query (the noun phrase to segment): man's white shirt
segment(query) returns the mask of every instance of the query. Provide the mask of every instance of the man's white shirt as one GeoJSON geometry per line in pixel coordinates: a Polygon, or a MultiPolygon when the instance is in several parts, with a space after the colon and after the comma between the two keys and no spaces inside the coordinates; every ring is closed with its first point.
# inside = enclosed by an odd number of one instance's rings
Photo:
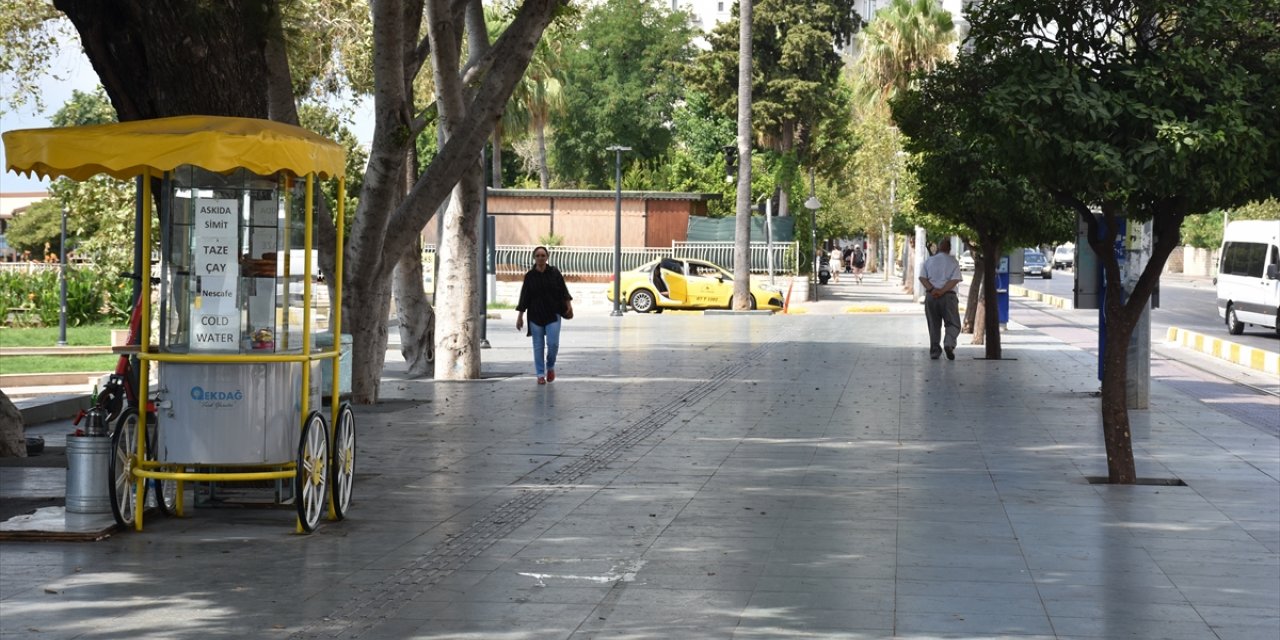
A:
{"type": "Polygon", "coordinates": [[[921,276],[927,279],[934,288],[944,287],[950,280],[962,280],[961,270],[957,259],[949,254],[938,252],[926,259],[921,266],[921,276]]]}

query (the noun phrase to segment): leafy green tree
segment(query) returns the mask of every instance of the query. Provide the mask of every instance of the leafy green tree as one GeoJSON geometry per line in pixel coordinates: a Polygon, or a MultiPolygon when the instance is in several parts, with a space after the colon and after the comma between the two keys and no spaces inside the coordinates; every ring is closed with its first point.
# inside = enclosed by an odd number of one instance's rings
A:
{"type": "Polygon", "coordinates": [[[1181,237],[1185,246],[1213,250],[1221,246],[1224,235],[1224,216],[1229,220],[1267,220],[1280,219],[1280,200],[1273,198],[1263,201],[1250,203],[1228,212],[1214,211],[1206,215],[1188,217],[1182,222],[1181,237]]]}
{"type": "Polygon", "coordinates": [[[648,161],[665,157],[673,141],[669,125],[675,105],[684,94],[678,68],[691,57],[693,32],[688,13],[671,13],[646,0],[606,0],[585,12],[576,40],[564,49],[563,124],[556,127],[552,158],[557,178],[565,184],[589,188],[605,188],[613,183],[613,163],[604,161],[610,154],[604,150],[615,143],[632,148],[625,159],[629,162],[648,161]]]}
{"type": "Polygon", "coordinates": [[[734,120],[713,109],[706,94],[689,90],[683,103],[674,110],[672,124],[674,143],[667,159],[668,177],[662,184],[655,183],[650,188],[687,192],[716,193],[721,195],[720,199],[709,203],[708,215],[718,217],[734,214],[736,187],[733,181],[733,170],[737,164],[725,155],[725,148],[731,146],[736,134],[734,120]]]}
{"type": "Polygon", "coordinates": [[[982,127],[982,96],[996,80],[993,69],[970,56],[962,56],[957,63],[944,63],[891,101],[893,115],[906,137],[905,149],[913,154],[911,168],[919,182],[917,206],[925,212],[972,231],[979,243],[982,265],[985,346],[987,359],[1000,359],[1002,355],[996,296],[996,257],[1008,249],[1052,240],[1069,228],[1069,213],[1054,201],[1051,193],[1020,175],[993,151],[993,143],[982,127]]]}
{"type": "Polygon", "coordinates": [[[1280,193],[1280,81],[1280,0],[1008,0],[972,4],[970,40],[978,60],[990,66],[993,83],[982,92],[984,126],[999,161],[1048,191],[1089,226],[1089,242],[1106,274],[1106,323],[1101,410],[1110,482],[1131,483],[1136,480],[1126,398],[1127,346],[1171,251],[1178,243],[1182,220],[1221,208],[1231,208],[1280,193]],[[1149,262],[1135,280],[1125,280],[1114,252],[1120,218],[1152,221],[1155,235],[1149,262]]]}
{"type": "Polygon", "coordinates": [[[57,20],[58,13],[50,3],[25,0],[0,0],[0,42],[5,43],[0,49],[0,76],[7,88],[0,100],[0,114],[32,104],[37,110],[44,110],[43,95],[40,89],[41,82],[49,72],[58,52],[59,43],[69,39],[69,25],[64,21],[57,20]]]}
{"type": "Polygon", "coordinates": [[[60,235],[62,208],[61,203],[54,199],[48,198],[34,203],[19,215],[15,216],[8,225],[5,238],[8,244],[20,253],[29,254],[33,260],[44,261],[47,252],[54,256],[59,255],[61,239],[60,235]]]}
{"type": "MultiPolygon", "coordinates": [[[[850,43],[861,24],[852,0],[759,0],[754,4],[752,24],[752,126],[759,144],[777,153],[780,161],[773,169],[775,178],[787,192],[801,175],[801,167],[814,167],[830,177],[841,164],[829,153],[819,153],[825,144],[819,139],[828,120],[848,120],[851,96],[838,82],[843,63],[836,49],[850,43]]],[[[736,117],[737,107],[739,22],[734,18],[721,23],[707,37],[711,49],[700,53],[686,70],[690,85],[710,97],[715,108],[727,117],[736,117]]],[[[784,198],[781,215],[789,214],[790,198],[784,198]]]]}

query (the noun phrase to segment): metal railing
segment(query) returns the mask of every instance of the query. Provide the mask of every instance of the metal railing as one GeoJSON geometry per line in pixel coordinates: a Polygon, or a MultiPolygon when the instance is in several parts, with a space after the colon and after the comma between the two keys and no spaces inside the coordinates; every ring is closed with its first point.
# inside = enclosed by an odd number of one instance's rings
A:
{"type": "Polygon", "coordinates": [[[0,272],[9,273],[19,273],[30,274],[41,273],[47,271],[58,271],[61,266],[57,263],[27,262],[0,262],[0,272]]]}
{"type": "MultiPolygon", "coordinates": [[[[675,241],[670,249],[625,247],[621,251],[621,269],[626,272],[663,257],[703,259],[732,271],[734,248],[734,242],[697,242],[675,241]]],[[[614,272],[614,247],[560,247],[550,247],[549,262],[557,267],[567,278],[590,278],[607,277],[614,272]]],[[[520,278],[532,265],[532,252],[536,245],[497,245],[496,250],[496,275],[500,278],[520,278]]],[[[772,244],[775,275],[792,275],[798,272],[798,248],[795,242],[772,244]]],[[[769,247],[763,242],[752,242],[751,247],[751,273],[767,275],[769,247]]],[[[434,254],[436,247],[428,244],[424,249],[424,254],[434,254]]]]}

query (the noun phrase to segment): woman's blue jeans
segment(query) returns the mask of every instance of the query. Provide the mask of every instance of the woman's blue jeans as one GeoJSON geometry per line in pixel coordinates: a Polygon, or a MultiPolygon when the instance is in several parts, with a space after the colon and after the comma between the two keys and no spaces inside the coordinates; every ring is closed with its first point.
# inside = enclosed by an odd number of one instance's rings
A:
{"type": "Polygon", "coordinates": [[[554,370],[558,351],[561,325],[561,320],[557,316],[557,320],[544,326],[529,322],[532,338],[535,370],[537,376],[544,377],[547,370],[554,370]]]}

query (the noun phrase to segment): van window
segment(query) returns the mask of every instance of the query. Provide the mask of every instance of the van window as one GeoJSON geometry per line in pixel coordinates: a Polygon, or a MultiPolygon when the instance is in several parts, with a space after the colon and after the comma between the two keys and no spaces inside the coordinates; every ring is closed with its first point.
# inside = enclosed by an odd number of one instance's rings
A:
{"type": "Polygon", "coordinates": [[[1224,275],[1230,275],[1250,277],[1262,277],[1268,245],[1259,243],[1235,242],[1229,242],[1224,248],[1220,273],[1224,275]]]}

